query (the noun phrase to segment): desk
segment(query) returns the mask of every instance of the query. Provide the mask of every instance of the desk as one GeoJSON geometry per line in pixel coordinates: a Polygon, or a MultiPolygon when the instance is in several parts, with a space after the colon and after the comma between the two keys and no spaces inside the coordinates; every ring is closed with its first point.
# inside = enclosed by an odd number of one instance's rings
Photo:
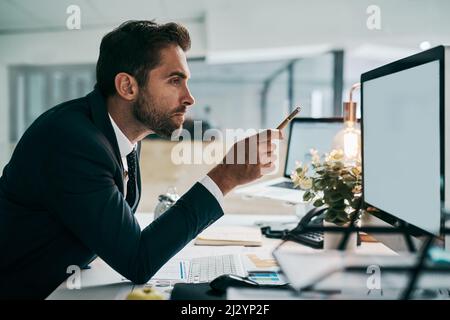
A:
{"type": "MultiPolygon", "coordinates": [[[[124,299],[133,289],[138,288],[111,268],[102,259],[98,258],[91,263],[91,269],[81,270],[81,289],[68,289],[65,281],[46,299],[54,300],[63,299],[81,299],[85,300],[94,299],[101,299],[105,300],[116,299],[124,299]]],[[[176,255],[171,259],[186,259],[203,256],[212,255],[219,255],[235,253],[250,254],[255,254],[259,257],[271,257],[271,252],[281,241],[277,239],[273,239],[263,238],[263,245],[259,247],[214,246],[195,246],[192,241],[176,255]]],[[[256,215],[226,214],[222,218],[215,222],[212,226],[224,225],[225,226],[237,225],[242,226],[254,226],[256,221],[282,222],[290,222],[295,221],[296,217],[283,215],[256,215]]],[[[392,251],[380,243],[364,243],[357,250],[362,253],[367,253],[380,254],[392,251]]],[[[142,229],[146,227],[153,219],[153,215],[142,213],[135,215],[142,229]]],[[[305,252],[312,252],[315,250],[305,246],[301,246],[305,252]]]]}

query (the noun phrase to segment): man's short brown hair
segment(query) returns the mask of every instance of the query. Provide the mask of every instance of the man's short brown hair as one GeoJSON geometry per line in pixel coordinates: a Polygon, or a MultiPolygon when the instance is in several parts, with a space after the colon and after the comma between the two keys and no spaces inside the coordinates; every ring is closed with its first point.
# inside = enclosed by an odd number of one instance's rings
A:
{"type": "Polygon", "coordinates": [[[143,20],[141,21],[127,21],[103,37],[100,47],[100,51],[96,69],[96,76],[97,80],[96,87],[106,96],[114,95],[116,92],[114,79],[117,74],[121,72],[125,72],[135,77],[140,87],[144,86],[147,82],[147,74],[160,63],[160,53],[161,49],[173,44],[180,46],[185,51],[189,50],[191,45],[190,37],[186,28],[176,23],[158,24],[152,21],[143,20]]]}

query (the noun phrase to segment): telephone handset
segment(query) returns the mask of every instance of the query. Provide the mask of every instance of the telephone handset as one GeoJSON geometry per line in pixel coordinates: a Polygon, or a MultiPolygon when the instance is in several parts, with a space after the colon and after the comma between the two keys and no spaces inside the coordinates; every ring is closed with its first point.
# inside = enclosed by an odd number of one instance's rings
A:
{"type": "Polygon", "coordinates": [[[321,226],[325,215],[325,208],[314,208],[309,211],[300,221],[294,228],[285,226],[267,225],[261,226],[261,231],[266,237],[271,238],[279,238],[286,239],[298,242],[302,244],[307,245],[314,248],[323,248],[323,232],[313,232],[301,233],[300,231],[303,227],[307,225],[316,226],[321,226]]]}
{"type": "Polygon", "coordinates": [[[305,226],[309,225],[312,226],[318,226],[323,224],[323,222],[325,215],[326,208],[322,207],[317,207],[319,208],[314,208],[307,212],[301,219],[298,225],[295,229],[305,226]]]}
{"type": "MultiPolygon", "coordinates": [[[[299,243],[307,245],[311,247],[319,249],[323,248],[323,238],[324,240],[323,232],[314,232],[314,231],[303,233],[305,232],[300,232],[304,227],[309,226],[323,226],[323,221],[325,217],[325,212],[327,208],[319,207],[311,210],[303,217],[296,227],[288,232],[284,235],[284,239],[295,241],[299,243]]],[[[359,233],[357,233],[357,245],[359,246],[361,243],[361,238],[359,233]]]]}
{"type": "Polygon", "coordinates": [[[318,249],[323,249],[323,232],[314,232],[314,231],[303,233],[305,232],[300,232],[304,227],[309,226],[322,226],[325,215],[326,208],[322,207],[311,209],[300,221],[296,227],[288,232],[283,238],[290,240],[318,249]]]}

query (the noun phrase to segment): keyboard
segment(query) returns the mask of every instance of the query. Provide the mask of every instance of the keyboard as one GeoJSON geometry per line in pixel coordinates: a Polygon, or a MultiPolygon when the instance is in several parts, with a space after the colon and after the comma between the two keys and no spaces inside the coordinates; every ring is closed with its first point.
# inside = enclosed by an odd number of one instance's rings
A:
{"type": "Polygon", "coordinates": [[[242,275],[242,267],[240,263],[240,256],[231,254],[227,255],[211,256],[191,259],[188,280],[189,283],[198,283],[209,282],[213,280],[217,277],[224,274],[229,274],[242,275]]]}
{"type": "Polygon", "coordinates": [[[283,182],[271,185],[269,186],[271,187],[275,187],[291,189],[295,189],[294,187],[294,183],[291,181],[283,181],[283,182]]]}

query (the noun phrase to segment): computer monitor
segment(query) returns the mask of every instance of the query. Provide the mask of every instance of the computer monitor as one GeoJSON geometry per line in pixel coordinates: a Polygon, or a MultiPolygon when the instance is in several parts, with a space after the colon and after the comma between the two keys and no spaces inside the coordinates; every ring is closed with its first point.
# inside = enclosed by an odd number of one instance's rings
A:
{"type": "Polygon", "coordinates": [[[363,179],[364,192],[363,197],[365,205],[378,209],[376,216],[389,223],[402,222],[407,224],[413,234],[419,232],[440,236],[442,222],[441,214],[445,201],[450,199],[446,194],[450,188],[445,189],[449,182],[445,175],[446,152],[445,143],[450,125],[446,126],[445,113],[446,106],[449,102],[445,100],[445,77],[449,75],[449,66],[445,67],[445,59],[448,55],[448,48],[440,46],[378,68],[361,75],[362,151],[363,179]]]}
{"type": "Polygon", "coordinates": [[[313,148],[318,150],[320,154],[330,152],[332,149],[332,143],[334,138],[339,131],[344,128],[343,118],[295,118],[290,125],[289,141],[285,165],[284,176],[289,177],[295,169],[297,160],[304,163],[310,163],[312,159],[309,151],[313,148]]]}

